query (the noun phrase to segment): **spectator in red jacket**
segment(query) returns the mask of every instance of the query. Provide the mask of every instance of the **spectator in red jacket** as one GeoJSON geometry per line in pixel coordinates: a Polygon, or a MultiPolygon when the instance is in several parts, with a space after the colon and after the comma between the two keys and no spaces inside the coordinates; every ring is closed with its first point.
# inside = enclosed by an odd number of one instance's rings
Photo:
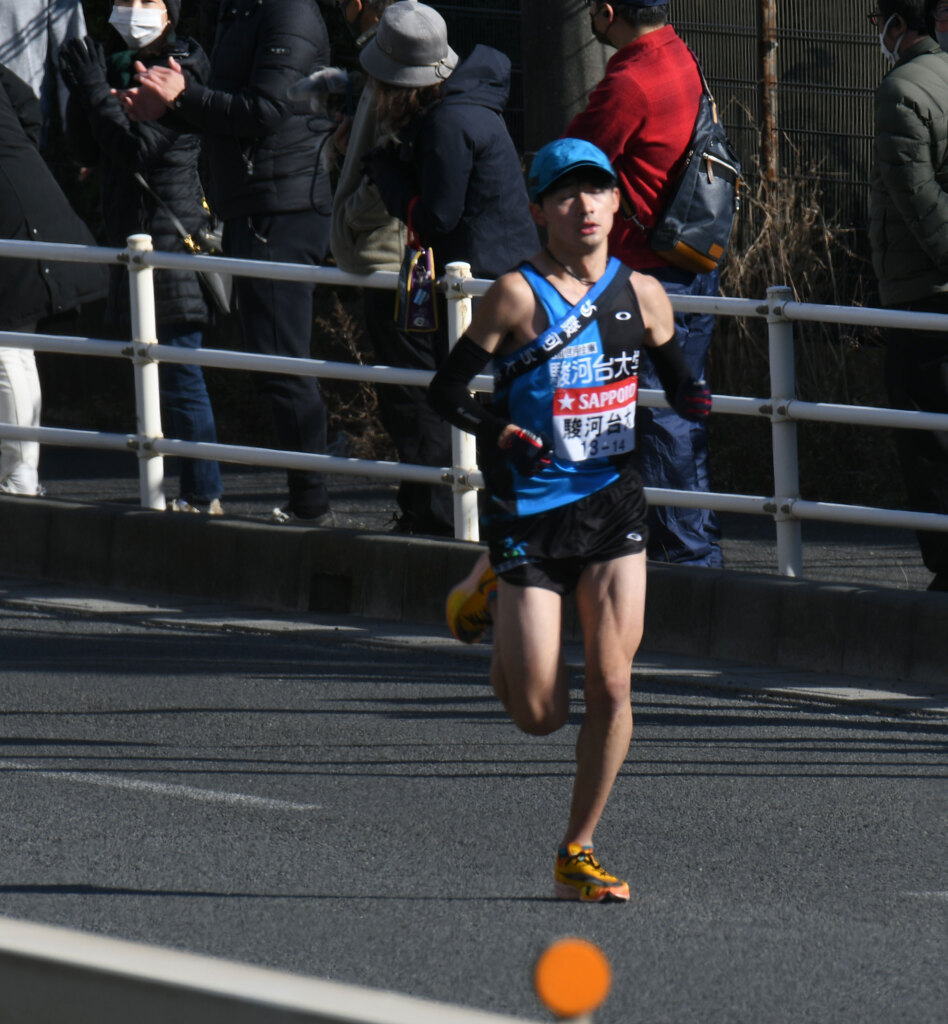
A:
{"type": "MultiPolygon", "coordinates": [[[[618,51],[609,61],[604,78],[590,95],[587,107],[570,122],[564,135],[590,140],[606,153],[618,176],[624,204],[610,236],[610,253],[632,268],[660,279],[669,294],[717,295],[717,272],[696,274],[674,267],[648,247],[647,234],[663,207],[666,190],[688,146],[697,116],[702,85],[695,58],[668,22],[668,0],[617,0],[608,4],[592,0],[589,6],[592,34],[618,51]]],[[[647,486],[694,491],[709,491],[707,436],[705,422],[687,422],[671,410],[641,408],[636,431],[642,474],[647,486]]],[[[709,510],[660,506],[650,508],[649,559],[716,567],[722,566],[717,516],[709,510]]],[[[695,379],[703,378],[714,318],[704,314],[675,314],[678,339],[695,379]]],[[[657,389],[662,386],[646,354],[640,369],[640,386],[657,389]]]]}

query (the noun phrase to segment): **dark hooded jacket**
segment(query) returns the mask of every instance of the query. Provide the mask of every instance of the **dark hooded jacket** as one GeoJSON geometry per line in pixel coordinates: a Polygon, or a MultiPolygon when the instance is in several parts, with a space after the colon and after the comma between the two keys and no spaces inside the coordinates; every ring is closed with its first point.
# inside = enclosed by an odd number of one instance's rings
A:
{"type": "MultiPolygon", "coordinates": [[[[170,110],[155,121],[132,122],[104,83],[70,95],[67,110],[67,139],[72,157],[82,166],[99,168],[102,212],[107,244],[124,248],[129,234],[150,233],[155,249],[176,252],[188,251],[168,211],[172,213],[193,236],[208,220],[199,173],[200,137],[180,115],[170,110]],[[161,203],[138,183],[135,173],[140,173],[161,203]]],[[[197,275],[191,271],[155,270],[156,315],[158,324],[206,323],[209,314],[197,275]]],[[[202,48],[192,39],[177,38],[156,54],[133,56],[147,66],[166,65],[172,56],[193,79],[206,80],[210,65],[202,48]]],[[[130,320],[130,303],[127,271],[113,266],[107,318],[113,327],[126,330],[130,320]]],[[[108,86],[120,88],[133,84],[122,76],[121,68],[132,56],[123,50],[108,61],[108,86]]]]}
{"type": "Polygon", "coordinates": [[[441,99],[401,133],[402,143],[397,149],[385,148],[370,170],[390,213],[407,221],[410,200],[419,197],[412,209],[412,226],[424,244],[433,248],[439,274],[447,263],[459,261],[470,263],[475,277],[496,278],[536,252],[540,244],[530,213],[521,162],[501,115],[508,99],[511,64],[507,56],[492,48],[479,44],[444,83],[441,99]]]}
{"type": "MultiPolygon", "coordinates": [[[[38,150],[42,119],[40,103],[30,87],[10,70],[0,64],[0,238],[95,245],[95,238],[73,210],[38,150]]],[[[107,271],[104,265],[55,261],[14,259],[3,257],[0,261],[0,329],[15,329],[104,296],[107,288],[107,271]]]]}
{"type": "Polygon", "coordinates": [[[224,219],[316,209],[331,213],[331,197],[328,173],[321,168],[320,153],[335,125],[325,118],[297,108],[287,99],[287,88],[318,68],[329,65],[330,53],[327,31],[316,0],[234,0],[222,5],[212,57],[212,73],[206,87],[192,78],[174,104],[203,134],[205,172],[212,208],[224,219]]]}

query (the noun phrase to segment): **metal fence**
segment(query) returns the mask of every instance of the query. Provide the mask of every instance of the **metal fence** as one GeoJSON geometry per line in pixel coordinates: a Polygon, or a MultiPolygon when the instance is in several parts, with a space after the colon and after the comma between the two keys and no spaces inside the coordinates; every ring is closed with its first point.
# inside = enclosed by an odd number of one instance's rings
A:
{"type": "MultiPolygon", "coordinates": [[[[454,492],[455,532],[458,539],[478,539],[476,490],[485,484],[477,468],[474,438],[454,429],[452,467],[409,466],[396,463],[221,444],[204,444],[162,437],[158,380],[158,360],[232,369],[425,386],[432,376],[425,371],[260,355],[221,350],[184,350],[156,343],[153,268],[184,269],[215,268],[239,275],[359,287],[394,288],[398,275],[381,272],[359,277],[336,269],[152,251],[148,235],[135,235],[126,250],[0,239],[0,256],[122,264],[129,270],[132,305],[132,338],[128,344],[98,339],[0,331],[0,346],[130,359],[134,368],[137,428],[134,435],[0,423],[0,437],[58,445],[132,451],[138,454],[141,504],[157,510],[164,509],[163,455],[450,485],[454,492]]],[[[805,500],[800,498],[796,426],[799,421],[855,424],[864,426],[948,431],[948,415],[803,401],[796,399],[794,377],[794,321],[948,331],[948,315],[795,303],[790,288],[775,285],[760,299],[670,296],[675,310],[767,319],[771,394],[764,398],[715,395],[713,413],[765,418],[771,423],[775,493],[769,496],[698,492],[645,488],[650,503],[769,515],[776,525],[778,572],[795,578],[803,574],[801,521],[808,519],[948,532],[948,516],[805,500]]],[[[449,332],[453,343],[469,325],[472,298],[484,294],[491,282],[471,278],[467,264],[452,264],[440,284],[448,298],[449,332]]],[[[643,406],[667,406],[662,393],[643,389],[638,397],[643,406]]],[[[474,390],[491,391],[492,379],[484,374],[471,382],[474,390]]]]}
{"type": "Polygon", "coordinates": [[[758,157],[764,148],[763,129],[770,125],[776,136],[776,177],[818,180],[826,214],[842,224],[863,227],[867,220],[870,165],[872,157],[873,94],[885,70],[876,35],[866,18],[870,5],[853,0],[696,0],[672,0],[672,16],[677,29],[699,55],[732,137],[741,156],[752,186],[758,177],[758,157]],[[767,42],[767,11],[771,15],[772,39],[767,42]],[[767,51],[773,56],[768,72],[767,51]]]}

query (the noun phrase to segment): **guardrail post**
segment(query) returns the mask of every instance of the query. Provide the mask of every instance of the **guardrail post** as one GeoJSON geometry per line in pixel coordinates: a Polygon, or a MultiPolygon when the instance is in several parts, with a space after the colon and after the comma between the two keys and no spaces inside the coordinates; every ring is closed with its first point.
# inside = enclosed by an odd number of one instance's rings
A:
{"type": "Polygon", "coordinates": [[[774,519],[776,524],[778,569],[782,575],[797,577],[802,575],[802,545],[801,522],[792,515],[793,503],[799,499],[799,479],[797,429],[795,422],[786,415],[786,407],[795,397],[794,343],[792,322],[784,317],[783,305],[792,299],[792,290],[784,285],[767,288],[769,353],[772,407],[771,412],[775,497],[774,519]]]}
{"type": "Polygon", "coordinates": [[[163,437],[160,410],[160,394],[158,365],[146,352],[146,346],[157,344],[157,336],[153,270],[141,262],[141,254],[153,250],[152,237],[146,234],[138,234],[127,237],[131,310],[131,321],[136,407],[136,424],[138,443],[140,501],[143,507],[164,511],[166,507],[163,485],[163,458],[151,448],[152,440],[163,437]]]}
{"type": "MultiPolygon", "coordinates": [[[[477,490],[459,481],[477,468],[475,437],[452,426],[452,455],[454,478],[452,485],[454,508],[455,538],[474,541],[479,540],[477,490]]],[[[453,347],[470,325],[472,313],[471,298],[464,291],[463,281],[472,277],[470,264],[462,262],[455,262],[446,265],[445,281],[447,302],[449,347],[453,347]]]]}

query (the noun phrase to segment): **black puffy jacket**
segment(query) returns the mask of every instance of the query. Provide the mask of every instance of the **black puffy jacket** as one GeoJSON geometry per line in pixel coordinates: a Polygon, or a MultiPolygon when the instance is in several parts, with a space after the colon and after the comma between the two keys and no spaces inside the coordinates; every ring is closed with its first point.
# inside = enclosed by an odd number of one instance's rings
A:
{"type": "MultiPolygon", "coordinates": [[[[116,98],[101,87],[70,97],[67,109],[67,137],[72,157],[83,166],[99,168],[102,212],[107,244],[124,247],[129,234],[150,233],[155,249],[177,252],[188,251],[167,210],[171,210],[190,234],[195,234],[207,221],[199,172],[200,136],[179,114],[170,110],[155,121],[131,122],[116,98]],[[162,202],[158,202],[135,178],[139,172],[162,202]]],[[[185,271],[155,270],[156,317],[159,324],[207,322],[208,309],[196,274],[185,271]]],[[[208,79],[209,59],[195,40],[178,37],[157,53],[137,57],[147,66],[166,65],[172,56],[196,82],[208,79]]],[[[113,326],[125,330],[129,327],[130,309],[128,275],[121,267],[113,267],[107,318],[113,326]]],[[[113,61],[109,61],[109,85],[120,87],[113,61]]]]}
{"type": "MultiPolygon", "coordinates": [[[[10,70],[0,64],[0,238],[95,245],[93,235],[72,209],[37,148],[42,122],[40,103],[31,88],[10,70]]],[[[0,329],[14,329],[105,296],[108,278],[105,265],[1,257],[0,262],[0,329]]]]}
{"type": "Polygon", "coordinates": [[[331,212],[331,197],[328,173],[319,170],[319,156],[333,126],[330,121],[293,107],[286,95],[289,87],[315,69],[330,64],[328,34],[316,0],[227,0],[221,7],[209,81],[206,87],[192,79],[174,104],[204,135],[204,165],[210,199],[215,212],[225,219],[268,213],[291,212],[314,208],[331,212]]]}
{"type": "Polygon", "coordinates": [[[412,223],[424,244],[432,246],[440,273],[445,264],[456,260],[470,263],[475,277],[495,278],[536,253],[539,245],[536,228],[529,213],[521,163],[501,115],[509,96],[510,60],[498,50],[479,44],[444,83],[441,99],[402,133],[403,141],[396,154],[387,150],[387,164],[380,167],[376,182],[390,213],[406,221],[410,199],[420,197],[412,210],[412,223]]]}

